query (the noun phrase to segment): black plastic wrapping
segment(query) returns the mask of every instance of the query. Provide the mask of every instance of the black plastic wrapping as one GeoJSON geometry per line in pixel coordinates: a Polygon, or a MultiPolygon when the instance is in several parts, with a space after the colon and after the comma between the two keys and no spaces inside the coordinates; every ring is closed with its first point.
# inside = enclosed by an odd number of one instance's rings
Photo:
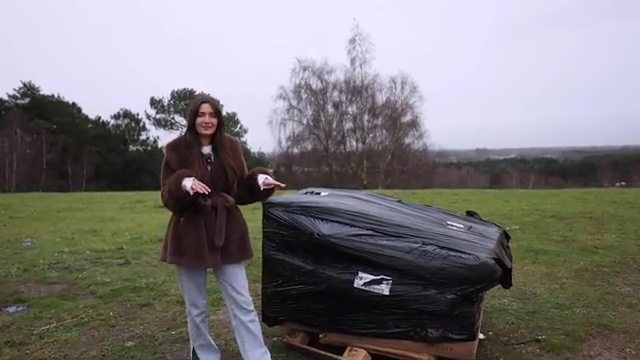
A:
{"type": "Polygon", "coordinates": [[[368,191],[309,188],[297,192],[271,198],[263,205],[263,230],[262,319],[269,327],[291,322],[327,332],[432,342],[475,340],[478,332],[481,305],[485,292],[499,285],[509,289],[512,284],[512,259],[509,243],[510,235],[497,224],[483,220],[474,210],[462,215],[434,207],[400,200],[396,198],[368,191]]]}

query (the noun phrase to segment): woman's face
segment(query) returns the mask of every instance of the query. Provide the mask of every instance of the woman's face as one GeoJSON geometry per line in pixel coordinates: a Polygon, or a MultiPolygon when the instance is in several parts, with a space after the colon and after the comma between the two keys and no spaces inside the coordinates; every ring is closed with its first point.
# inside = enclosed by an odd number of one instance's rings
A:
{"type": "Polygon", "coordinates": [[[199,107],[195,124],[196,130],[199,135],[213,135],[217,129],[218,121],[213,108],[209,103],[203,103],[199,107]]]}

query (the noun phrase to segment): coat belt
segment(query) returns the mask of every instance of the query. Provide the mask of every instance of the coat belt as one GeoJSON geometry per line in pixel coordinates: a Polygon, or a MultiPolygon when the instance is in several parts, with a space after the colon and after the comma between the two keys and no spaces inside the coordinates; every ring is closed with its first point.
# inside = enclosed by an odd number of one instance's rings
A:
{"type": "Polygon", "coordinates": [[[223,246],[226,238],[226,228],[229,209],[236,204],[234,199],[226,193],[216,193],[209,197],[202,197],[198,199],[198,204],[200,209],[203,213],[205,218],[205,228],[207,236],[207,242],[215,247],[219,248],[223,246]],[[214,230],[210,227],[214,225],[214,230]],[[211,234],[213,234],[213,239],[211,239],[211,234]]]}

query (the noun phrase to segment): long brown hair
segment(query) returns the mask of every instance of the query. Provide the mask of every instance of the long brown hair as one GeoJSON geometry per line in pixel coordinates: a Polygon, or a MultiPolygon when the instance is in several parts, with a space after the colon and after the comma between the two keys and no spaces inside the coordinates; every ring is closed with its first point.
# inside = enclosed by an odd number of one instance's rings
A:
{"type": "Polygon", "coordinates": [[[222,170],[225,171],[228,187],[233,194],[236,190],[236,182],[239,175],[239,164],[235,164],[231,156],[230,150],[226,145],[224,140],[225,136],[225,124],[220,103],[218,100],[208,95],[203,94],[195,97],[188,106],[186,117],[187,127],[185,131],[185,135],[189,142],[192,148],[192,152],[199,156],[194,156],[196,173],[200,176],[203,170],[202,163],[199,158],[201,143],[196,127],[196,121],[199,111],[201,105],[207,103],[213,108],[217,121],[216,129],[211,139],[212,151],[214,155],[214,162],[220,162],[222,170]]]}

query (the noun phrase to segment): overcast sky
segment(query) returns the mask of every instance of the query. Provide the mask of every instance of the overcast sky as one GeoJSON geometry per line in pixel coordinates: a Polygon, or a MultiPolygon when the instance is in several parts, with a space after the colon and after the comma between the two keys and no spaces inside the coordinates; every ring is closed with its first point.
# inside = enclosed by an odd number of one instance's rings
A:
{"type": "Polygon", "coordinates": [[[401,70],[410,73],[421,87],[425,97],[424,115],[431,142],[439,147],[452,148],[640,144],[640,0],[386,0],[335,0],[313,1],[287,0],[251,1],[177,0],[4,0],[0,2],[0,92],[4,94],[19,85],[19,80],[31,80],[48,92],[55,92],[79,103],[88,114],[107,116],[125,106],[141,113],[147,108],[149,96],[166,96],[173,88],[192,87],[212,94],[223,101],[226,110],[236,111],[249,130],[248,137],[251,146],[268,150],[275,144],[267,124],[277,86],[286,83],[295,57],[325,58],[342,63],[345,59],[345,45],[355,17],[376,45],[376,69],[389,75],[401,70]]]}

